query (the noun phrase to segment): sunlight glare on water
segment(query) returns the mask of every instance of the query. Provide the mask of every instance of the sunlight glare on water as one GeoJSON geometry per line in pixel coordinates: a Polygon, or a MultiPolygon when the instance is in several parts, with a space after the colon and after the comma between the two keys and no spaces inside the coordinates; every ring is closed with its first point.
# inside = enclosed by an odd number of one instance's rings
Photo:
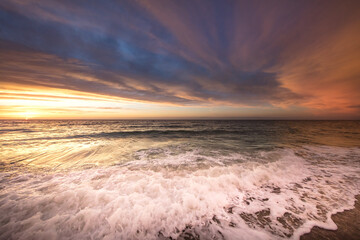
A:
{"type": "Polygon", "coordinates": [[[157,239],[182,239],[191,236],[197,239],[274,239],[291,238],[295,239],[315,225],[333,229],[337,227],[329,217],[333,213],[353,207],[355,194],[359,194],[360,159],[360,123],[355,121],[37,121],[1,121],[0,138],[1,142],[0,207],[0,239],[21,239],[33,234],[34,238],[157,239]]]}

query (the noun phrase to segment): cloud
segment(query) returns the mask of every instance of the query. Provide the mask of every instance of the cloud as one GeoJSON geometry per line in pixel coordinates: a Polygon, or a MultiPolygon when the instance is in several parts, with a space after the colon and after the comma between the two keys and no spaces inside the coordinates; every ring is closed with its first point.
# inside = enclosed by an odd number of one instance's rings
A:
{"type": "MultiPolygon", "coordinates": [[[[185,79],[178,78],[169,80],[149,74],[144,75],[117,71],[105,70],[101,66],[93,64],[86,64],[75,59],[63,59],[54,55],[36,51],[7,42],[1,41],[0,46],[1,51],[0,56],[7,63],[1,64],[0,69],[3,84],[14,85],[12,84],[36,87],[54,88],[77,91],[92,94],[97,94],[135,100],[179,104],[203,104],[220,102],[224,104],[245,104],[250,105],[263,104],[273,100],[279,101],[290,96],[291,92],[281,87],[274,74],[258,72],[260,73],[237,72],[220,75],[209,76],[204,80],[195,79],[194,76],[189,76],[185,79]],[[189,83],[184,85],[184,81],[189,83]]],[[[293,94],[293,98],[298,97],[293,94]]]]}
{"type": "Polygon", "coordinates": [[[0,2],[0,35],[1,59],[7,59],[0,64],[2,86],[17,85],[59,89],[140,101],[170,104],[181,106],[213,106],[224,105],[244,107],[263,107],[276,106],[293,111],[293,106],[309,109],[321,115],[342,113],[359,115],[355,107],[360,102],[359,65],[360,45],[360,18],[357,10],[360,6],[357,1],[308,1],[304,2],[284,1],[160,1],[149,1],[94,2],[85,4],[79,1],[5,1],[0,2]]]}

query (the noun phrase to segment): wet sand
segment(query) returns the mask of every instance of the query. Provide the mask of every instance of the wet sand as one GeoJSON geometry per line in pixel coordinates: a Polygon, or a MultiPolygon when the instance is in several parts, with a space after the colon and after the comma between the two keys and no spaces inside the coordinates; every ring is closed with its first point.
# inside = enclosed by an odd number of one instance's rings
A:
{"type": "Polygon", "coordinates": [[[332,218],[338,227],[338,230],[327,230],[317,227],[312,228],[311,232],[303,235],[300,239],[303,240],[359,240],[360,238],[360,195],[355,196],[357,200],[354,209],[344,211],[333,215],[332,218]]]}

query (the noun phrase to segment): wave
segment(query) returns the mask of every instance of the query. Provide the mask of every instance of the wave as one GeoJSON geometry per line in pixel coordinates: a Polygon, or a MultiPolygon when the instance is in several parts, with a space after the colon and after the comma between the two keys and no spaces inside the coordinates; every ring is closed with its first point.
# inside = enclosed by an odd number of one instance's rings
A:
{"type": "Polygon", "coordinates": [[[222,130],[218,129],[212,130],[189,130],[179,129],[177,130],[169,129],[167,130],[133,130],[105,132],[94,133],[90,134],[83,134],[62,136],[46,137],[37,137],[25,139],[16,139],[16,141],[39,140],[53,140],[68,139],[91,138],[118,138],[138,136],[151,137],[164,136],[164,137],[168,136],[177,137],[186,137],[190,136],[219,135],[238,134],[247,134],[254,133],[254,131],[244,130],[222,130]]]}
{"type": "Polygon", "coordinates": [[[14,132],[23,132],[25,133],[34,132],[33,130],[22,128],[10,128],[12,129],[8,128],[10,129],[6,128],[2,128],[1,130],[0,128],[0,134],[2,134],[14,132]]]}
{"type": "Polygon", "coordinates": [[[301,234],[310,231],[311,227],[316,225],[330,229],[337,228],[329,216],[333,213],[351,208],[355,200],[354,196],[359,193],[359,167],[346,165],[315,165],[290,150],[280,151],[277,161],[263,163],[246,161],[240,164],[210,166],[191,170],[179,168],[169,169],[167,165],[159,165],[156,169],[134,168],[135,162],[131,165],[106,167],[60,173],[16,174],[12,172],[0,174],[0,219],[0,239],[21,239],[31,236],[35,238],[102,239],[180,239],[192,237],[198,239],[298,239],[301,234]]]}

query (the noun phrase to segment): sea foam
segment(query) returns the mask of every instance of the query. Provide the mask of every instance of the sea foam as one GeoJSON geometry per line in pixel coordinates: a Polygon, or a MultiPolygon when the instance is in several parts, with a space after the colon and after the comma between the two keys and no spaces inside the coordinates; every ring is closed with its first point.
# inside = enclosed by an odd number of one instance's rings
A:
{"type": "MultiPolygon", "coordinates": [[[[210,164],[202,167],[186,168],[175,168],[169,163],[174,163],[169,155],[167,161],[152,161],[148,164],[142,159],[124,165],[87,169],[79,171],[17,174],[13,172],[1,173],[0,178],[0,239],[170,239],[183,239],[190,236],[202,239],[278,239],[287,238],[298,239],[300,235],[308,231],[315,225],[336,230],[336,225],[331,221],[330,214],[350,208],[354,205],[354,196],[359,193],[359,167],[340,165],[322,165],[316,166],[303,157],[289,149],[276,152],[278,159],[267,163],[255,161],[245,161],[234,164],[210,164]]],[[[175,162],[179,167],[182,163],[198,162],[193,152],[178,156],[175,162]]]]}

